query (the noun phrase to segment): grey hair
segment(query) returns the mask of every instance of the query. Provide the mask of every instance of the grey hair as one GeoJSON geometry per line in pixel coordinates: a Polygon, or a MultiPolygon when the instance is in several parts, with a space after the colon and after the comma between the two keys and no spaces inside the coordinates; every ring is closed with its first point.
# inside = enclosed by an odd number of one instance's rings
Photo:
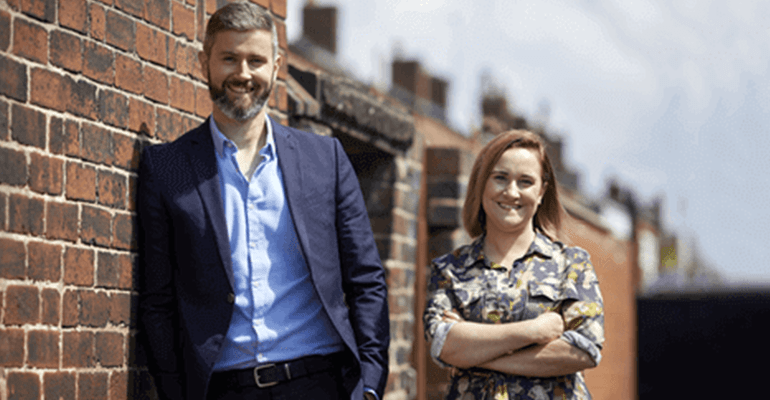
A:
{"type": "Polygon", "coordinates": [[[211,51],[217,34],[222,31],[233,30],[237,31],[260,30],[266,30],[271,32],[273,52],[273,60],[276,59],[278,51],[278,38],[276,26],[271,15],[264,9],[254,4],[246,2],[232,2],[217,10],[211,17],[206,28],[206,34],[203,45],[204,51],[207,56],[211,56],[211,51]]]}

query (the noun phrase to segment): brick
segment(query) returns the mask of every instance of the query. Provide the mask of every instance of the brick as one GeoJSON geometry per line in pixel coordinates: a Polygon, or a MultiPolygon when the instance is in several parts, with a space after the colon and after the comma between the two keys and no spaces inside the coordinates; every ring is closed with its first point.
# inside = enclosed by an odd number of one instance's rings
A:
{"type": "Polygon", "coordinates": [[[126,207],[127,187],[127,177],[121,174],[105,170],[99,170],[97,173],[97,195],[99,204],[113,208],[118,208],[123,209],[126,207]]]}
{"type": "Polygon", "coordinates": [[[46,213],[46,237],[52,239],[59,239],[74,242],[78,239],[78,222],[79,212],[78,207],[75,203],[50,201],[46,203],[47,210],[46,213]]]}
{"type": "Polygon", "coordinates": [[[18,241],[6,238],[0,238],[0,278],[9,279],[23,279],[26,275],[26,250],[23,242],[18,241]]]}
{"type": "Polygon", "coordinates": [[[65,251],[64,260],[64,284],[89,287],[94,285],[94,277],[95,255],[94,251],[86,248],[67,247],[65,251]]]}
{"type": "Polygon", "coordinates": [[[100,120],[104,123],[120,128],[127,128],[129,118],[128,107],[128,98],[124,95],[118,92],[110,90],[101,90],[99,93],[99,100],[100,120]]]}
{"type": "Polygon", "coordinates": [[[195,114],[203,118],[204,118],[211,114],[213,105],[208,87],[196,85],[195,91],[196,109],[195,114]]]}
{"type": "Polygon", "coordinates": [[[163,104],[168,104],[169,99],[168,78],[166,74],[161,70],[157,68],[146,66],[144,69],[144,94],[149,98],[163,104]]]}
{"type": "Polygon", "coordinates": [[[43,233],[44,211],[44,203],[42,199],[28,197],[18,194],[11,194],[9,201],[9,230],[13,232],[25,234],[39,235],[43,233]]]}
{"type": "Polygon", "coordinates": [[[97,282],[97,286],[102,287],[124,289],[131,289],[132,285],[132,262],[131,257],[127,254],[122,254],[103,252],[98,252],[97,282]]]}
{"type": "Polygon", "coordinates": [[[58,331],[50,330],[52,331],[32,331],[28,332],[27,341],[27,352],[28,350],[27,361],[28,365],[32,367],[43,368],[57,368],[59,364],[58,355],[59,357],[59,335],[58,331]]]}
{"type": "Polygon", "coordinates": [[[7,328],[0,328],[0,367],[22,367],[24,360],[24,331],[21,329],[7,328]]]}
{"type": "Polygon", "coordinates": [[[45,69],[36,68],[31,71],[31,99],[34,104],[60,111],[67,111],[79,116],[96,119],[96,87],[84,80],[74,81],[71,77],[62,75],[45,69]]]}
{"type": "Polygon", "coordinates": [[[195,10],[180,3],[176,2],[172,3],[173,25],[173,33],[185,37],[191,41],[195,39],[195,10]]]}
{"type": "Polygon", "coordinates": [[[79,298],[76,291],[69,290],[65,292],[62,298],[62,327],[73,327],[78,325],[79,319],[79,298]]]}
{"type": "MultiPolygon", "coordinates": [[[[6,230],[6,213],[5,213],[7,201],[5,194],[0,193],[0,230],[6,230]]],[[[0,272],[0,276],[2,276],[2,272],[0,272]]],[[[0,248],[2,248],[1,245],[0,248]]]]}
{"type": "Polygon", "coordinates": [[[28,82],[26,66],[8,58],[4,54],[0,53],[0,71],[4,71],[0,76],[0,94],[4,95],[16,100],[23,102],[27,102],[27,86],[28,82]]]}
{"type": "Polygon", "coordinates": [[[171,8],[169,0],[145,0],[145,16],[146,20],[159,27],[164,29],[166,31],[170,30],[171,8]]]}
{"type": "Polygon", "coordinates": [[[169,111],[164,109],[157,109],[157,117],[156,134],[158,138],[164,141],[169,142],[174,140],[181,135],[185,132],[181,126],[182,124],[181,117],[178,113],[169,111]]]}
{"type": "Polygon", "coordinates": [[[27,181],[27,161],[24,152],[8,148],[0,147],[0,183],[2,183],[14,186],[24,186],[27,181]]]}
{"type": "Polygon", "coordinates": [[[153,137],[155,133],[155,109],[153,105],[143,100],[131,98],[129,100],[129,130],[143,134],[149,137],[153,137]]]}
{"type": "Polygon", "coordinates": [[[90,290],[81,290],[79,293],[80,305],[79,322],[83,325],[93,327],[104,327],[109,319],[110,304],[108,300],[108,296],[103,292],[97,292],[90,290]]]}
{"type": "Polygon", "coordinates": [[[198,126],[203,122],[195,118],[184,115],[181,115],[182,123],[182,128],[181,132],[183,133],[189,131],[198,127],[198,126]]]}
{"type": "Polygon", "coordinates": [[[110,322],[115,325],[122,325],[127,326],[132,323],[131,314],[132,307],[135,303],[135,299],[131,294],[124,292],[119,293],[113,293],[110,297],[110,322]]]}
{"type": "Polygon", "coordinates": [[[113,247],[122,250],[137,250],[137,244],[135,239],[136,235],[135,226],[136,228],[135,221],[132,215],[128,213],[121,213],[119,212],[115,214],[113,222],[113,234],[114,234],[112,242],[113,247]]]}
{"type": "Polygon", "coordinates": [[[81,240],[85,243],[106,247],[110,245],[111,235],[111,218],[110,213],[102,209],[83,204],[81,216],[81,240]]]}
{"type": "MultiPolygon", "coordinates": [[[[0,31],[0,52],[7,52],[10,44],[10,29],[4,29],[0,31]]],[[[0,26],[7,27],[11,27],[11,15],[7,12],[3,10],[0,10],[0,26]]]]}
{"type": "Polygon", "coordinates": [[[41,25],[21,19],[15,18],[13,26],[14,31],[13,40],[13,53],[18,56],[43,64],[48,63],[48,35],[45,29],[41,25]]]}
{"type": "Polygon", "coordinates": [[[63,26],[72,29],[81,33],[85,33],[87,28],[87,9],[88,11],[86,0],[59,0],[59,23],[63,26]]]}
{"type": "Polygon", "coordinates": [[[143,79],[142,63],[119,53],[116,58],[116,69],[115,84],[118,88],[137,94],[141,94],[144,87],[142,83],[143,79]]]}
{"type": "Polygon", "coordinates": [[[34,324],[39,321],[39,304],[38,291],[36,287],[28,286],[9,286],[6,290],[5,310],[3,323],[6,325],[13,325],[34,324]]]}
{"type": "Polygon", "coordinates": [[[20,400],[39,399],[40,395],[40,380],[38,374],[31,372],[7,372],[6,384],[7,396],[7,400],[20,400]]]}
{"type": "Polygon", "coordinates": [[[82,140],[81,157],[93,162],[110,165],[114,155],[112,143],[112,134],[108,130],[93,124],[83,124],[81,128],[82,140]]]}
{"type": "Polygon", "coordinates": [[[95,351],[96,359],[102,367],[117,367],[123,365],[124,361],[124,338],[123,334],[115,332],[100,332],[96,334],[95,341],[95,351]]]}
{"type": "Polygon", "coordinates": [[[82,332],[74,331],[68,332],[66,331],[62,333],[62,368],[86,368],[95,366],[94,359],[93,342],[94,333],[84,331],[82,332]]]}
{"type": "Polygon", "coordinates": [[[63,120],[57,117],[51,117],[49,128],[49,149],[52,153],[61,155],[78,156],[80,151],[80,131],[78,123],[72,120],[63,120]]]}
{"type": "Polygon", "coordinates": [[[24,105],[14,104],[12,108],[12,121],[11,130],[12,138],[22,144],[29,145],[44,149],[46,145],[46,117],[43,113],[24,105]]]}
{"type": "Polygon", "coordinates": [[[92,3],[89,9],[90,19],[90,29],[91,37],[99,41],[105,40],[106,34],[106,13],[105,9],[101,5],[92,3]]]}
{"type": "Polygon", "coordinates": [[[10,108],[8,103],[0,99],[0,141],[6,141],[10,140],[9,137],[9,129],[10,108]]]}
{"type": "Polygon", "coordinates": [[[50,45],[50,60],[52,64],[73,72],[79,72],[82,70],[83,58],[83,47],[82,40],[78,37],[62,30],[55,30],[51,32],[50,45]]]}
{"type": "Polygon", "coordinates": [[[288,99],[286,85],[282,83],[277,83],[274,90],[277,104],[279,110],[283,112],[288,112],[288,99]]]}
{"type": "Polygon", "coordinates": [[[22,12],[27,15],[45,22],[53,22],[55,17],[56,7],[56,2],[53,0],[23,0],[21,5],[22,7],[22,12]]]}
{"type": "Polygon", "coordinates": [[[92,373],[78,373],[78,400],[102,400],[107,398],[108,394],[108,374],[103,372],[96,372],[92,373]]]}
{"type": "Polygon", "coordinates": [[[29,180],[30,189],[39,193],[44,193],[52,195],[58,195],[62,193],[63,170],[64,161],[56,158],[50,157],[36,153],[30,153],[29,180]]]}
{"type": "Polygon", "coordinates": [[[106,24],[109,28],[106,32],[106,41],[107,43],[127,52],[133,52],[135,48],[136,34],[136,24],[133,20],[117,12],[110,11],[106,15],[106,24]]]}
{"type": "MultiPolygon", "coordinates": [[[[72,372],[54,371],[56,372],[46,372],[43,376],[43,388],[45,399],[66,400],[75,400],[76,390],[76,374],[72,372]]],[[[114,400],[120,397],[113,397],[114,400]]]]}
{"type": "Polygon", "coordinates": [[[115,159],[112,161],[114,166],[135,171],[138,169],[138,164],[140,152],[140,142],[133,138],[116,132],[113,136],[113,141],[115,153],[115,159]]]}
{"type": "Polygon", "coordinates": [[[57,289],[46,288],[41,290],[41,323],[53,326],[58,326],[60,320],[59,315],[60,303],[61,297],[57,289]]]}
{"type": "Polygon", "coordinates": [[[137,182],[137,176],[129,176],[128,196],[128,200],[127,211],[136,211],[136,204],[137,182]]]}
{"type": "Polygon", "coordinates": [[[165,67],[167,63],[168,36],[162,32],[143,24],[137,24],[136,42],[137,54],[143,59],[165,67]]]}
{"type": "Polygon", "coordinates": [[[144,18],[145,15],[144,0],[115,0],[115,5],[120,9],[136,17],[140,18],[144,18]]]}
{"type": "Polygon", "coordinates": [[[175,70],[180,74],[198,79],[203,79],[202,74],[195,75],[199,71],[198,64],[197,50],[194,46],[186,44],[183,40],[172,39],[169,52],[169,68],[175,70]]]}
{"type": "Polygon", "coordinates": [[[276,33],[278,37],[278,43],[279,49],[288,50],[287,38],[286,27],[285,23],[279,22],[281,21],[276,21],[276,33]]]}
{"type": "Polygon", "coordinates": [[[29,263],[28,274],[29,278],[40,281],[58,282],[61,276],[61,261],[62,247],[59,245],[54,245],[44,242],[28,242],[29,263]]]}
{"type": "Polygon", "coordinates": [[[126,371],[112,371],[109,380],[109,399],[131,398],[129,399],[141,398],[137,396],[132,396],[129,392],[129,373],[126,371]]]}
{"type": "Polygon", "coordinates": [[[67,198],[71,200],[79,200],[91,202],[96,202],[96,170],[92,167],[79,162],[68,162],[66,169],[67,180],[65,189],[67,198]]]}
{"type": "Polygon", "coordinates": [[[171,106],[178,109],[192,113],[195,111],[195,87],[192,82],[186,81],[172,76],[171,81],[170,90],[171,106]]]}
{"type": "Polygon", "coordinates": [[[250,1],[252,2],[268,10],[269,10],[270,6],[270,0],[254,0],[250,1]]]}
{"type": "Polygon", "coordinates": [[[113,52],[107,47],[94,42],[86,41],[84,44],[83,69],[83,74],[88,77],[97,81],[107,84],[111,84],[114,82],[115,68],[115,57],[113,52]]]}

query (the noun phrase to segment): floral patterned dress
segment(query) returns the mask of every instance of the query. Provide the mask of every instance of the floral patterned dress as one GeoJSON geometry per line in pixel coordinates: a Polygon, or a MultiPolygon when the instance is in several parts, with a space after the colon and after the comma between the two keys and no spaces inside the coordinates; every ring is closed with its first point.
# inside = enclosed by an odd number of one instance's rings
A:
{"type": "MultiPolygon", "coordinates": [[[[589,354],[597,365],[600,360],[604,337],[604,323],[603,302],[597,278],[587,252],[579,247],[568,247],[559,242],[555,242],[538,232],[535,239],[524,256],[515,261],[511,270],[485,259],[483,252],[483,235],[472,243],[433,260],[429,285],[428,300],[423,318],[426,338],[431,345],[431,355],[441,366],[452,367],[438,358],[447,335],[454,323],[445,321],[443,317],[445,311],[456,310],[464,320],[491,324],[512,322],[533,319],[547,311],[558,311],[566,322],[566,328],[561,339],[589,354]]],[[[581,372],[553,378],[536,378],[511,375],[481,368],[453,369],[452,380],[447,399],[477,400],[486,399],[512,399],[535,400],[558,399],[592,399],[581,372]]]]}

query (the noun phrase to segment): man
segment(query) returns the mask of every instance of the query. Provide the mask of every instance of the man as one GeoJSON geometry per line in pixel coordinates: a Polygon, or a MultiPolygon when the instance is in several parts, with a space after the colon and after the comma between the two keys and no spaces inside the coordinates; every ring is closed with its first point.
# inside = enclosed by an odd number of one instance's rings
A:
{"type": "Polygon", "coordinates": [[[233,2],[217,11],[209,22],[200,61],[215,106],[210,118],[172,143],[148,147],[141,159],[137,201],[139,218],[141,279],[140,320],[148,341],[149,366],[161,399],[251,399],[286,398],[341,399],[382,398],[388,371],[389,326],[384,272],[377,252],[357,178],[338,140],[283,127],[268,118],[265,106],[284,58],[278,54],[276,29],[270,16],[257,5],[233,2]]]}

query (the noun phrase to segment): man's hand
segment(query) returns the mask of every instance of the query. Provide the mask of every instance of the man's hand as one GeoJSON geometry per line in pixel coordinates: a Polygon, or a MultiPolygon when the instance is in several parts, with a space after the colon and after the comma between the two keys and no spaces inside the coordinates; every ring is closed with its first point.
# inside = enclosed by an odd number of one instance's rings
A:
{"type": "Polygon", "coordinates": [[[540,315],[536,318],[532,320],[529,320],[532,331],[532,337],[537,344],[546,344],[560,337],[564,330],[564,322],[561,316],[557,313],[550,311],[540,315]]]}

